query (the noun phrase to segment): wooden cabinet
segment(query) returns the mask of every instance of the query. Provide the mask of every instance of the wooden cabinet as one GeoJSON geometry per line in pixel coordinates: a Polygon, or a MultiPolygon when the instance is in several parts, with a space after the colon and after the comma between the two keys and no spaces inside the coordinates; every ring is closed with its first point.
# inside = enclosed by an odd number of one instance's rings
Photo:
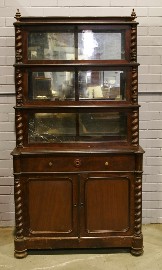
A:
{"type": "Polygon", "coordinates": [[[16,97],[15,115],[16,123],[16,147],[12,153],[13,157],[15,188],[15,219],[16,223],[15,240],[15,256],[21,258],[27,256],[27,250],[34,249],[88,248],[117,247],[130,248],[132,254],[139,255],[143,253],[143,243],[141,230],[142,208],[142,163],[143,151],[139,143],[138,68],[136,46],[136,32],[137,24],[134,10],[130,17],[85,18],[39,17],[22,17],[18,10],[15,17],[15,75],[16,97]]]}

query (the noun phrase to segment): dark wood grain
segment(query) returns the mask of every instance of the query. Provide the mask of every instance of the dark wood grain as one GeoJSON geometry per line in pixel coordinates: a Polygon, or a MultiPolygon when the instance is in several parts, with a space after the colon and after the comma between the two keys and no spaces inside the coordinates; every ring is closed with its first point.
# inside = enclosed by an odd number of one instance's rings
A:
{"type": "Polygon", "coordinates": [[[20,258],[26,257],[28,249],[98,248],[107,247],[130,248],[131,253],[136,256],[143,254],[143,238],[141,230],[142,218],[142,188],[143,150],[139,145],[139,119],[138,86],[137,39],[137,25],[135,12],[133,9],[131,16],[123,17],[22,17],[18,10],[16,14],[15,31],[15,78],[16,98],[15,115],[16,137],[16,148],[12,151],[14,168],[15,204],[15,257],[20,258]],[[112,31],[124,33],[125,59],[95,60],[77,60],[77,31],[90,30],[95,31],[112,31]],[[40,32],[54,31],[65,30],[75,31],[75,60],[34,60],[28,59],[28,32],[40,32]],[[99,71],[121,70],[126,73],[125,100],[79,100],[79,92],[78,71],[89,71],[93,72],[93,84],[99,77],[99,71]],[[46,143],[30,141],[29,136],[29,119],[36,113],[76,113],[76,138],[71,141],[53,141],[46,143]],[[33,100],[29,98],[30,85],[28,77],[29,72],[52,72],[54,71],[72,71],[75,75],[75,100],[33,100]],[[120,113],[126,115],[125,130],[125,136],[114,135],[110,136],[79,136],[79,114],[98,113],[120,113]]]}

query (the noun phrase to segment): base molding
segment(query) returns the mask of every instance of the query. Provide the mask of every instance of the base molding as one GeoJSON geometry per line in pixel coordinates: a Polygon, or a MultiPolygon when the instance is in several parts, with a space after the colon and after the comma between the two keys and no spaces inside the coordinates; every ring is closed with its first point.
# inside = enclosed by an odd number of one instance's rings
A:
{"type": "Polygon", "coordinates": [[[30,250],[44,250],[44,249],[48,250],[55,249],[59,250],[64,249],[82,249],[86,248],[93,249],[99,248],[100,249],[110,248],[123,249],[129,249],[131,254],[135,256],[139,256],[143,254],[143,244],[142,237],[138,238],[137,238],[133,236],[110,236],[108,237],[98,238],[93,237],[88,239],[89,238],[82,238],[78,239],[77,237],[70,237],[66,239],[64,238],[59,238],[59,239],[51,237],[43,237],[45,238],[37,237],[26,237],[22,239],[15,239],[15,257],[20,259],[24,258],[28,255],[27,251],[30,250]]]}

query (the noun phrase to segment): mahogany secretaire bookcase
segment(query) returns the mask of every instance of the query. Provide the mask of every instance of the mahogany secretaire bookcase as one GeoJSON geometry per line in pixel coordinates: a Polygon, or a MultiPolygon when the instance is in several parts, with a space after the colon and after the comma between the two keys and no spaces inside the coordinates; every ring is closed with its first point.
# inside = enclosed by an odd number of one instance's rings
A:
{"type": "Polygon", "coordinates": [[[27,250],[34,249],[94,248],[106,248],[111,247],[130,248],[131,254],[138,255],[143,254],[143,240],[141,230],[142,192],[142,167],[143,151],[139,144],[138,74],[137,51],[137,28],[136,15],[133,9],[131,16],[125,17],[22,17],[18,10],[15,17],[15,75],[16,97],[15,115],[16,129],[16,147],[13,151],[15,199],[16,230],[15,235],[15,257],[20,258],[27,256],[27,250]]]}

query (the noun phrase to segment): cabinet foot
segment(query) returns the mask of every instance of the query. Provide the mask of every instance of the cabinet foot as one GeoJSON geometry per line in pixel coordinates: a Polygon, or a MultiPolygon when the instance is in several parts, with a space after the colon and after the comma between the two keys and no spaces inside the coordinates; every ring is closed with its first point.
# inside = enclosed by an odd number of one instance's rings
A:
{"type": "Polygon", "coordinates": [[[130,251],[133,256],[141,256],[144,252],[143,248],[131,248],[131,251],[130,251]]]}
{"type": "Polygon", "coordinates": [[[20,251],[16,251],[16,249],[14,253],[15,258],[21,259],[26,257],[28,255],[27,250],[20,251]]]}
{"type": "Polygon", "coordinates": [[[27,251],[25,239],[22,237],[23,238],[19,238],[15,237],[15,242],[14,240],[15,244],[15,248],[14,255],[16,258],[25,258],[27,255],[27,251]]]}

